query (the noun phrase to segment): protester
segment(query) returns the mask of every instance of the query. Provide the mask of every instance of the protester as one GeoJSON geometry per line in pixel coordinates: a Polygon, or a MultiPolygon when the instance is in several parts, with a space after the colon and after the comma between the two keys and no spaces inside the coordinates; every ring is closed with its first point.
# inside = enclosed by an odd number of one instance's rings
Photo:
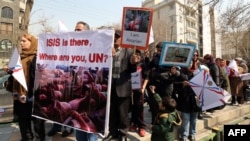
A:
{"type": "MultiPolygon", "coordinates": [[[[97,141],[98,139],[98,135],[94,133],[90,133],[78,130],[74,131],[76,132],[76,137],[77,141],[97,141]]],[[[80,21],[76,23],[75,30],[77,32],[85,31],[86,30],[90,30],[90,29],[89,25],[86,22],[80,21]]]]}
{"type": "MultiPolygon", "coordinates": [[[[133,132],[137,131],[140,136],[143,137],[144,137],[146,132],[145,133],[145,128],[146,126],[144,122],[144,101],[144,92],[148,82],[148,72],[146,66],[146,65],[143,59],[142,60],[140,63],[138,63],[136,68],[139,73],[140,71],[142,78],[142,85],[141,89],[139,89],[133,90],[131,106],[131,123],[132,125],[129,130],[133,132]]],[[[141,52],[140,50],[136,50],[136,53],[137,55],[142,57],[141,52]]]]}
{"type": "Polygon", "coordinates": [[[158,105],[154,98],[153,94],[150,92],[149,85],[152,85],[156,86],[156,87],[155,91],[160,94],[161,97],[163,95],[161,89],[162,87],[160,81],[160,75],[162,72],[166,72],[169,71],[169,67],[160,66],[159,64],[160,60],[160,56],[162,51],[163,42],[158,42],[156,46],[156,51],[153,56],[152,60],[148,63],[148,68],[150,72],[149,77],[149,84],[147,85],[148,97],[148,104],[149,102],[150,109],[152,116],[152,122],[150,123],[153,123],[156,116],[159,110],[158,105]]]}
{"type": "Polygon", "coordinates": [[[228,69],[226,64],[226,60],[225,59],[217,58],[216,59],[216,63],[218,64],[220,72],[220,84],[221,88],[225,89],[227,92],[231,94],[230,81],[229,83],[228,71],[227,71],[228,69]]]}
{"type": "Polygon", "coordinates": [[[177,110],[181,112],[181,116],[182,122],[180,129],[180,140],[183,141],[187,140],[187,138],[192,141],[195,141],[196,131],[196,127],[198,112],[202,111],[201,110],[200,107],[197,106],[195,98],[196,94],[195,93],[189,84],[189,80],[193,78],[195,75],[195,73],[198,68],[196,62],[192,62],[189,68],[182,68],[180,76],[177,78],[176,82],[175,87],[178,88],[177,110]]]}
{"type": "Polygon", "coordinates": [[[132,89],[131,86],[131,73],[135,72],[136,70],[136,63],[137,63],[141,60],[139,56],[135,55],[133,49],[126,48],[122,48],[120,47],[121,39],[121,31],[116,29],[115,34],[114,43],[114,47],[112,48],[113,62],[112,74],[111,91],[110,107],[109,122],[109,132],[108,136],[103,139],[104,141],[108,141],[119,138],[119,140],[126,141],[129,128],[129,111],[131,96],[132,89]]]}
{"type": "Polygon", "coordinates": [[[149,126],[150,129],[152,129],[151,141],[174,141],[175,139],[174,126],[180,126],[182,121],[179,114],[176,110],[177,103],[176,102],[174,99],[168,96],[167,96],[162,99],[159,95],[160,94],[155,93],[155,86],[150,86],[151,92],[152,93],[154,94],[154,97],[158,103],[160,109],[152,126],[149,126]]]}
{"type": "Polygon", "coordinates": [[[242,106],[240,105],[244,104],[244,95],[243,91],[247,84],[246,82],[242,81],[239,75],[239,74],[243,74],[248,72],[248,68],[246,64],[245,64],[241,58],[235,58],[235,59],[237,66],[238,70],[236,73],[235,71],[231,69],[229,77],[231,90],[232,96],[231,106],[232,105],[237,105],[242,106]]]}
{"type": "Polygon", "coordinates": [[[220,86],[220,79],[219,68],[218,66],[215,62],[214,57],[210,54],[206,54],[204,57],[204,61],[208,68],[209,68],[209,72],[213,80],[217,86],[220,86]]]}
{"type": "MultiPolygon", "coordinates": [[[[23,34],[21,38],[20,46],[22,51],[21,50],[20,56],[25,78],[27,86],[27,91],[18,81],[14,79],[13,86],[14,105],[13,108],[15,112],[15,113],[18,117],[18,122],[21,135],[21,141],[32,141],[34,137],[35,136],[41,140],[39,141],[45,141],[45,133],[44,120],[39,119],[35,118],[32,117],[33,94],[34,83],[35,79],[36,59],[38,43],[38,41],[35,37],[30,34],[23,34]],[[36,134],[34,135],[32,131],[32,121],[33,119],[34,129],[36,134]]],[[[5,70],[9,73],[13,73],[14,70],[9,69],[11,68],[5,67],[5,70]]],[[[37,106],[39,105],[34,105],[37,106]]]]}
{"type": "MultiPolygon", "coordinates": [[[[75,134],[76,138],[77,141],[97,141],[98,139],[98,135],[94,133],[90,133],[79,130],[75,130],[75,134]]],[[[75,26],[75,27],[74,31],[79,32],[87,30],[90,30],[90,27],[86,22],[82,21],[78,21],[75,26]]],[[[50,137],[50,135],[54,135],[57,132],[61,130],[62,126],[57,124],[54,124],[51,130],[48,134],[50,137]]],[[[73,128],[70,129],[70,131],[67,131],[66,127],[63,128],[65,128],[62,134],[63,137],[65,137],[69,135],[73,132],[73,128]]],[[[76,81],[75,79],[74,81],[76,81]]]]}
{"type": "MultiPolygon", "coordinates": [[[[217,87],[221,87],[220,82],[220,71],[219,67],[216,63],[214,58],[213,55],[209,54],[206,54],[204,57],[204,61],[207,66],[209,69],[209,73],[217,87]]],[[[215,110],[219,108],[219,109],[222,108],[226,105],[224,103],[224,106],[223,104],[221,108],[221,106],[212,108],[207,110],[207,112],[209,112],[213,113],[214,111],[215,110]]]]}

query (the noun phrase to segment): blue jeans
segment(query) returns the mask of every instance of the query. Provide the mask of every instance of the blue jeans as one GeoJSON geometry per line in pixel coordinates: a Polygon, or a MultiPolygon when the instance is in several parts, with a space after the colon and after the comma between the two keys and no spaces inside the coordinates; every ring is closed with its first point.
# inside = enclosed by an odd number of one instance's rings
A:
{"type": "Polygon", "coordinates": [[[93,133],[88,133],[83,131],[77,130],[75,130],[76,136],[76,140],[79,141],[97,141],[98,139],[98,135],[93,133]]]}
{"type": "Polygon", "coordinates": [[[189,113],[181,112],[182,123],[180,129],[180,136],[182,139],[186,139],[189,137],[187,136],[195,137],[196,131],[196,124],[198,113],[199,112],[193,112],[189,113]]]}

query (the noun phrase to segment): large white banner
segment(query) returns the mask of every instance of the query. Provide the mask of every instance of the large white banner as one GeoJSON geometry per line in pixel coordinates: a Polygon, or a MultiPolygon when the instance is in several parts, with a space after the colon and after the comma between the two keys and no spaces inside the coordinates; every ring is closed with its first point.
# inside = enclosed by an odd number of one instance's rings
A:
{"type": "Polygon", "coordinates": [[[35,95],[33,116],[53,121],[63,125],[70,126],[80,130],[83,130],[87,132],[104,134],[108,120],[106,120],[106,116],[108,113],[106,112],[108,95],[110,89],[111,63],[111,49],[113,45],[113,40],[114,30],[98,30],[96,31],[72,32],[49,34],[40,34],[39,39],[35,86],[35,95]]]}

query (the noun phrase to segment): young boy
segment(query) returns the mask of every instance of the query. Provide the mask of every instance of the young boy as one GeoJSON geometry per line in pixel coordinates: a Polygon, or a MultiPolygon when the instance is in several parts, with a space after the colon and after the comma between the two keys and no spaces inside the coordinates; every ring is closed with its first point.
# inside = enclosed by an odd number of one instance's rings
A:
{"type": "Polygon", "coordinates": [[[158,102],[159,108],[160,109],[158,114],[157,115],[153,124],[149,127],[152,130],[151,141],[160,141],[158,140],[165,141],[174,141],[175,137],[174,132],[174,126],[180,126],[182,121],[177,111],[175,110],[177,105],[175,100],[169,96],[161,98],[159,95],[160,94],[155,93],[155,86],[150,86],[150,89],[151,91],[154,95],[155,100],[158,102]]]}

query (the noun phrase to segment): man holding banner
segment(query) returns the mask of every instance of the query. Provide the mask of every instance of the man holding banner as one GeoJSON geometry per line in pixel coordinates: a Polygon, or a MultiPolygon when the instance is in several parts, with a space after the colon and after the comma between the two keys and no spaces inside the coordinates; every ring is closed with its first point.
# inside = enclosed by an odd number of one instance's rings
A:
{"type": "Polygon", "coordinates": [[[127,139],[127,133],[130,125],[129,122],[129,110],[131,94],[132,91],[131,86],[131,73],[136,71],[136,62],[137,64],[140,60],[140,56],[139,58],[138,56],[133,54],[133,49],[126,48],[122,48],[120,47],[121,37],[121,31],[117,30],[116,29],[115,34],[114,47],[112,51],[113,61],[112,75],[111,90],[110,109],[109,128],[109,132],[108,136],[103,140],[105,141],[109,141],[113,139],[119,138],[119,140],[126,141],[127,139]]]}

